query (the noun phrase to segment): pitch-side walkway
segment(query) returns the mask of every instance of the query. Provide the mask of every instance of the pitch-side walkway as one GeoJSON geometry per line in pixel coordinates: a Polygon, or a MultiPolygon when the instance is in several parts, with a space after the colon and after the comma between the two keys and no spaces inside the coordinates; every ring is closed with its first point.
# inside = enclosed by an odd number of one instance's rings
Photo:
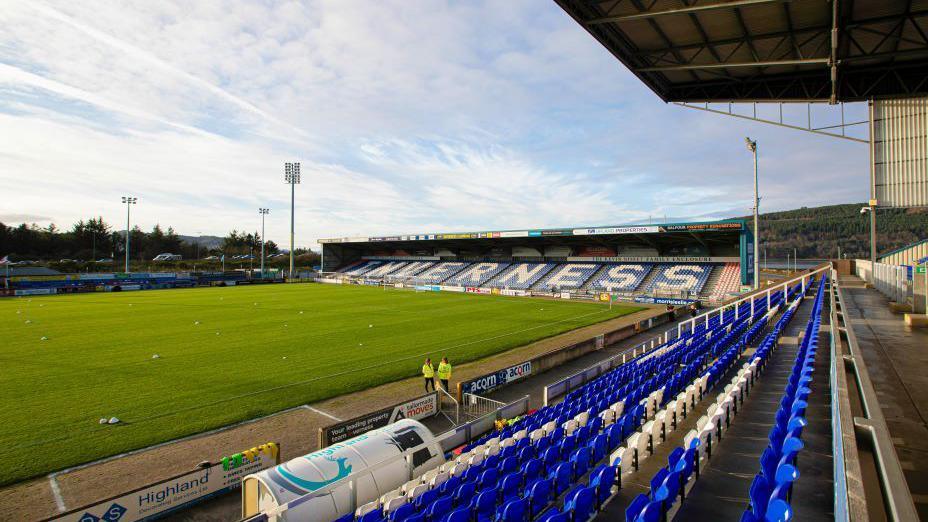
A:
{"type": "Polygon", "coordinates": [[[903,316],[894,314],[890,311],[887,298],[874,289],[865,287],[864,282],[855,276],[841,276],[840,282],[844,298],[843,311],[857,339],[859,350],[864,359],[915,504],[922,520],[928,520],[928,417],[928,330],[910,328],[905,325],[903,316]]]}

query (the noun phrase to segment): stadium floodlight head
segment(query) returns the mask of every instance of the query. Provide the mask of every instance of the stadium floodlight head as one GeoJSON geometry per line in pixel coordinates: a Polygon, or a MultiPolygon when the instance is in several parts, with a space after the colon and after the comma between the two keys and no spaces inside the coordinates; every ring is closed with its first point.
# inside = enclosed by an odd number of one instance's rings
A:
{"type": "Polygon", "coordinates": [[[265,208],[259,208],[259,213],[265,215],[269,213],[269,209],[265,208]]]}
{"type": "Polygon", "coordinates": [[[300,184],[300,162],[285,162],[285,179],[286,183],[293,184],[300,184]]]}
{"type": "Polygon", "coordinates": [[[757,141],[752,141],[749,137],[745,137],[745,142],[748,148],[751,152],[756,152],[757,141]]]}
{"type": "Polygon", "coordinates": [[[122,199],[122,203],[129,204],[136,204],[138,198],[136,197],[129,197],[123,196],[122,199]]]}

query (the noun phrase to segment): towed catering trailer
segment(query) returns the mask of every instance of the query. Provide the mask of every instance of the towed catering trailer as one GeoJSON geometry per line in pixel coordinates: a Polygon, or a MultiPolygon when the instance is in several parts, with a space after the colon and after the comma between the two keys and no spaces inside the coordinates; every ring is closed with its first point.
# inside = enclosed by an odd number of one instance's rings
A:
{"type": "Polygon", "coordinates": [[[444,463],[444,455],[440,445],[429,429],[416,420],[404,419],[390,425],[314,452],[244,478],[242,492],[242,517],[247,518],[268,512],[268,520],[280,522],[330,522],[402,485],[410,479],[444,463]],[[289,506],[276,516],[269,512],[303,497],[309,498],[289,506]],[[403,454],[420,447],[404,458],[403,454]],[[352,502],[352,489],[357,497],[352,502]]]}

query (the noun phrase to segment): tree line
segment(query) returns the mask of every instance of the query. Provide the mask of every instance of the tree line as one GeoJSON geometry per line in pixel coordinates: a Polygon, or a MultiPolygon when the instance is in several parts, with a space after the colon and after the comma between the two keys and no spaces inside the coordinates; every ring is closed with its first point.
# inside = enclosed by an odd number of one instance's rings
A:
{"type": "MultiPolygon", "coordinates": [[[[60,230],[54,223],[42,228],[35,224],[22,224],[15,226],[0,223],[0,257],[8,255],[11,261],[50,261],[73,260],[79,262],[108,262],[112,259],[125,259],[125,231],[116,231],[100,217],[75,222],[69,230],[60,230]]],[[[221,242],[219,246],[210,248],[195,241],[184,241],[171,226],[165,230],[157,223],[148,233],[136,226],[129,232],[130,250],[132,261],[145,262],[162,253],[180,254],[186,260],[202,259],[209,256],[220,256],[224,254],[227,258],[239,254],[261,255],[261,236],[257,233],[248,233],[232,230],[221,242]]],[[[266,241],[265,246],[266,256],[280,252],[278,246],[272,241],[266,241]]],[[[298,255],[308,253],[304,250],[294,252],[298,255]]]]}

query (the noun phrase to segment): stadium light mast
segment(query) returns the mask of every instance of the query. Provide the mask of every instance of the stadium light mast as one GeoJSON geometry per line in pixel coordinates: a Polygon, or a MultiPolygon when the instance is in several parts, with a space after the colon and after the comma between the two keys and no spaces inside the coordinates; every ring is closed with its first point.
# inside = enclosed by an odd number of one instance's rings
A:
{"type": "Polygon", "coordinates": [[[122,203],[127,204],[127,222],[125,244],[125,272],[129,273],[130,247],[130,212],[131,206],[137,203],[137,197],[122,196],[122,203]]]}
{"type": "Polygon", "coordinates": [[[285,165],[285,180],[291,187],[291,210],[290,245],[290,260],[288,277],[292,279],[294,268],[294,223],[295,201],[295,185],[300,183],[300,162],[287,162],[285,165]]]}
{"type": "Polygon", "coordinates": [[[269,209],[265,208],[259,208],[259,212],[261,215],[262,222],[261,237],[261,264],[260,269],[262,278],[264,278],[265,270],[265,216],[269,213],[269,209]]]}
{"type": "Polygon", "coordinates": [[[759,223],[758,214],[759,210],[758,183],[758,166],[757,141],[752,141],[749,137],[745,137],[745,141],[748,148],[753,153],[754,171],[754,202],[753,209],[754,231],[753,263],[754,267],[754,284],[753,286],[756,291],[759,287],[759,280],[760,278],[758,252],[759,244],[759,223]]]}

